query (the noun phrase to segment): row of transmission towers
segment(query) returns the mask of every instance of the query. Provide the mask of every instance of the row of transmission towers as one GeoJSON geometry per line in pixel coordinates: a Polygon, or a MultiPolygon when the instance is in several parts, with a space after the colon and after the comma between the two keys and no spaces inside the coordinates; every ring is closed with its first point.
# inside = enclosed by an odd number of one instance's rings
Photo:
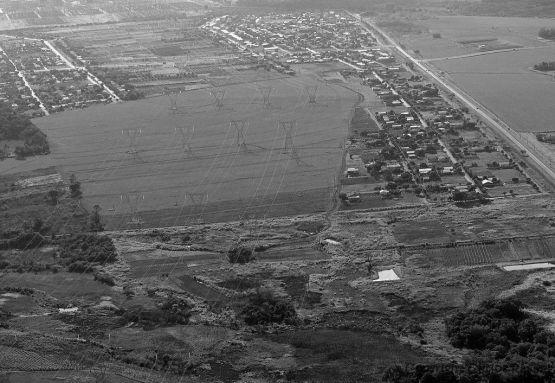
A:
{"type": "MultiPolygon", "coordinates": [[[[294,119],[277,121],[277,128],[285,134],[281,152],[289,156],[299,164],[302,162],[294,140],[297,123],[294,119]]],[[[141,226],[143,221],[139,214],[140,206],[145,200],[144,193],[122,193],[120,198],[127,211],[127,224],[131,226],[141,226]]],[[[175,127],[174,135],[179,138],[183,158],[189,158],[193,156],[192,140],[195,133],[195,123],[188,125],[175,127]]],[[[208,200],[208,192],[186,192],[182,203],[191,207],[190,215],[201,220],[202,209],[208,200]]],[[[229,126],[235,133],[235,145],[240,151],[248,152],[247,133],[250,125],[249,121],[236,119],[229,122],[229,126]]],[[[137,141],[143,132],[141,128],[127,128],[122,130],[122,135],[128,139],[127,154],[136,159],[138,155],[137,141]]],[[[169,98],[169,115],[175,115],[182,114],[182,110],[178,103],[181,92],[172,92],[166,89],[164,93],[169,98]]],[[[225,89],[214,88],[211,92],[213,100],[213,105],[216,110],[223,110],[225,106],[224,101],[226,93],[225,89]]],[[[274,88],[270,86],[259,86],[258,88],[263,107],[272,108],[271,97],[274,88]]],[[[312,105],[317,104],[318,85],[305,86],[307,98],[307,104],[312,105]]],[[[179,207],[177,195],[174,204],[179,207]]]]}
{"type": "MultiPolygon", "coordinates": [[[[169,103],[169,112],[171,115],[182,114],[186,114],[184,107],[179,105],[178,102],[181,92],[173,92],[169,89],[165,89],[164,93],[168,99],[169,103]]],[[[212,104],[216,111],[221,111],[225,109],[225,104],[224,102],[227,90],[219,88],[215,88],[210,91],[213,100],[212,104]]],[[[272,86],[259,86],[258,91],[260,95],[262,104],[265,109],[269,109],[272,107],[271,96],[274,89],[272,86]]],[[[311,106],[317,105],[318,85],[305,86],[304,90],[307,96],[307,104],[311,106]]]]}
{"type": "MultiPolygon", "coordinates": [[[[145,194],[138,192],[128,192],[120,195],[120,199],[126,210],[125,218],[125,224],[129,226],[138,227],[142,226],[145,223],[139,213],[141,205],[145,202],[145,194]]],[[[208,200],[208,192],[186,192],[184,196],[183,206],[187,205],[191,207],[189,214],[193,221],[200,221],[202,217],[202,213],[204,206],[208,200]]],[[[179,206],[178,199],[176,195],[175,206],[179,206]]],[[[115,207],[109,210],[115,211],[115,207]]]]}

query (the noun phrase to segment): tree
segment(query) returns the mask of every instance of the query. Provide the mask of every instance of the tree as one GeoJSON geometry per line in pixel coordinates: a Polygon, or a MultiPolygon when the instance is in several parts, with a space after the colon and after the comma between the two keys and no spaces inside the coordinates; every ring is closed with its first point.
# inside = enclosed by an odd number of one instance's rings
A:
{"type": "Polygon", "coordinates": [[[97,204],[93,206],[93,212],[91,216],[90,226],[90,230],[94,232],[100,232],[104,230],[104,227],[101,221],[101,218],[100,213],[101,207],[97,204]]]}
{"type": "Polygon", "coordinates": [[[244,247],[235,247],[230,249],[227,255],[228,259],[230,263],[235,263],[244,264],[253,261],[255,258],[253,253],[251,249],[244,247]]]}
{"type": "Polygon", "coordinates": [[[60,193],[58,190],[54,189],[51,189],[47,194],[48,201],[53,205],[57,205],[59,201],[60,193]]]}
{"type": "Polygon", "coordinates": [[[77,179],[75,175],[76,174],[71,174],[69,182],[70,194],[72,198],[80,198],[82,194],[81,188],[81,184],[77,179]]]}
{"type": "Polygon", "coordinates": [[[244,306],[241,313],[246,323],[250,325],[276,323],[284,323],[291,324],[295,322],[297,318],[297,315],[293,304],[284,298],[274,296],[270,291],[259,291],[253,296],[252,296],[248,304],[244,306]]]}

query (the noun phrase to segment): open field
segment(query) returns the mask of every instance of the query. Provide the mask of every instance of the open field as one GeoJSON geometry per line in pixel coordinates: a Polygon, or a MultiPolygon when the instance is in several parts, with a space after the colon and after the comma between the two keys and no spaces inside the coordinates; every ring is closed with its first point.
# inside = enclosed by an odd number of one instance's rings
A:
{"type": "Polygon", "coordinates": [[[100,205],[112,228],[125,226],[128,221],[145,212],[145,225],[159,224],[165,226],[183,223],[186,217],[197,219],[206,214],[215,216],[212,220],[236,219],[245,212],[260,215],[284,215],[326,209],[331,201],[330,192],[341,161],[343,139],[346,135],[350,111],[356,101],[355,94],[335,85],[320,85],[318,98],[322,104],[310,107],[306,103],[305,85],[315,83],[311,77],[305,76],[262,83],[273,87],[271,108],[265,108],[256,84],[248,84],[217,88],[226,91],[223,109],[216,110],[212,96],[205,90],[187,92],[176,95],[177,110],[171,110],[169,98],[162,97],[121,104],[113,104],[55,115],[34,121],[49,137],[53,154],[23,162],[5,161],[0,164],[3,174],[48,166],[58,166],[65,178],[74,173],[82,183],[86,206],[100,205]],[[289,151],[284,153],[286,132],[278,126],[278,121],[297,121],[290,135],[298,158],[289,151]],[[245,147],[237,144],[242,137],[230,123],[233,119],[248,121],[243,130],[245,147]],[[163,220],[155,212],[163,210],[163,220]]]}
{"type": "Polygon", "coordinates": [[[447,74],[451,80],[501,118],[514,129],[521,132],[537,132],[549,130],[555,115],[555,111],[552,106],[552,101],[555,96],[555,89],[553,81],[547,76],[530,71],[529,68],[542,61],[552,60],[553,50],[552,46],[530,50],[514,51],[471,57],[438,61],[432,64],[447,74]]]}
{"type": "Polygon", "coordinates": [[[427,29],[428,33],[415,34],[402,36],[399,40],[410,49],[419,51],[422,58],[427,59],[438,58],[475,53],[479,53],[478,46],[482,44],[505,42],[515,46],[529,47],[538,47],[552,45],[552,43],[545,40],[538,39],[538,33],[541,27],[555,27],[555,21],[545,19],[510,17],[448,16],[431,17],[426,20],[418,20],[417,23],[427,29]],[[433,38],[433,33],[440,33],[441,38],[433,38]]]}

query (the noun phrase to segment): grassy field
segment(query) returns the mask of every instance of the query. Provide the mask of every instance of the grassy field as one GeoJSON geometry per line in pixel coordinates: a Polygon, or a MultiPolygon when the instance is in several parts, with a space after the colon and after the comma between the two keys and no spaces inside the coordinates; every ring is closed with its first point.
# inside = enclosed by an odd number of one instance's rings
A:
{"type": "Polygon", "coordinates": [[[498,42],[505,42],[526,47],[546,46],[547,42],[537,39],[539,30],[543,27],[555,27],[555,22],[547,19],[522,18],[518,17],[488,17],[466,16],[441,16],[418,21],[418,23],[427,29],[428,33],[413,34],[402,36],[401,41],[412,50],[419,50],[422,57],[426,59],[459,55],[477,52],[478,44],[466,44],[460,43],[475,40],[497,39],[498,42]],[[440,33],[441,38],[433,38],[433,33],[440,33]]]}
{"type": "Polygon", "coordinates": [[[537,38],[541,27],[555,27],[553,20],[510,17],[443,16],[420,21],[431,33],[405,36],[399,40],[410,50],[418,52],[417,56],[425,60],[444,73],[446,77],[497,115],[516,131],[523,132],[534,132],[550,130],[549,126],[555,117],[551,101],[555,95],[555,90],[549,77],[528,70],[539,62],[552,60],[554,43],[537,38]],[[483,52],[479,49],[481,45],[492,45],[494,51],[483,52]],[[439,33],[442,38],[433,38],[432,33],[439,33]],[[495,52],[496,46],[499,50],[507,48],[512,50],[495,52]]]}
{"type": "Polygon", "coordinates": [[[284,215],[325,210],[329,205],[333,178],[339,169],[342,152],[341,146],[346,135],[351,110],[357,99],[355,94],[339,86],[322,84],[308,75],[258,83],[273,88],[270,108],[265,108],[257,84],[244,84],[217,88],[226,91],[223,108],[218,110],[209,91],[201,89],[176,95],[176,110],[171,110],[170,98],[156,97],[134,102],[106,105],[67,112],[36,120],[36,124],[49,136],[53,154],[21,162],[7,161],[0,163],[0,173],[27,171],[38,167],[57,166],[65,178],[74,173],[82,183],[85,206],[101,205],[110,228],[126,226],[130,219],[144,213],[145,225],[169,226],[183,223],[192,218],[216,221],[235,219],[246,212],[262,216],[284,215]],[[286,131],[278,125],[280,121],[295,121],[290,135],[298,157],[285,150],[286,131]],[[309,84],[319,84],[317,106],[308,106],[305,86],[309,84]],[[229,123],[233,120],[245,120],[248,124],[243,128],[244,146],[237,145],[243,140],[235,127],[229,123]]]}
{"type": "Polygon", "coordinates": [[[494,112],[516,130],[523,132],[536,132],[552,130],[551,125],[555,117],[555,111],[552,106],[552,101],[555,96],[555,88],[551,79],[547,76],[530,71],[529,68],[542,61],[548,61],[553,58],[553,47],[532,49],[445,60],[433,62],[436,67],[447,74],[449,78],[478,101],[494,112]]]}

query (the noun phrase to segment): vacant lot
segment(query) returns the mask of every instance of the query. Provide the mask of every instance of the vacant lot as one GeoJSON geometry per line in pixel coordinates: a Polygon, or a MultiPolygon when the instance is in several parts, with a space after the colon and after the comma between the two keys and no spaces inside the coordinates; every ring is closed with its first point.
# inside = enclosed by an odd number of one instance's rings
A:
{"type": "Polygon", "coordinates": [[[0,164],[2,172],[22,171],[39,167],[57,166],[65,177],[75,174],[82,183],[86,206],[100,205],[111,227],[124,226],[130,221],[144,220],[145,224],[176,225],[208,215],[207,219],[218,221],[237,218],[246,212],[260,216],[296,214],[303,212],[325,210],[329,205],[333,178],[339,170],[342,152],[341,145],[346,135],[350,110],[356,101],[355,94],[341,87],[320,84],[318,92],[319,105],[308,106],[304,85],[317,84],[312,78],[305,76],[259,83],[265,86],[272,86],[271,108],[264,108],[262,97],[256,84],[239,85],[217,88],[226,92],[221,110],[214,107],[214,99],[207,89],[176,94],[174,105],[166,96],[133,102],[101,106],[59,114],[34,121],[49,137],[53,154],[23,162],[5,161],[0,164]],[[247,122],[240,131],[229,123],[234,119],[247,122]],[[279,125],[280,121],[294,121],[289,133],[279,125]]]}

